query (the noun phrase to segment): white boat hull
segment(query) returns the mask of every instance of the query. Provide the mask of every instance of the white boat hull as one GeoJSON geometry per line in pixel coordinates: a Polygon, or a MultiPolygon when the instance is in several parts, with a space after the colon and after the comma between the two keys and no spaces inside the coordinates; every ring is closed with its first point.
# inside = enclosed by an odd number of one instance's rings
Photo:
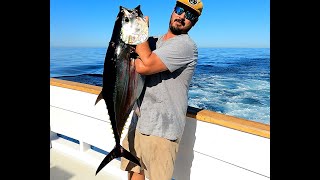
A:
{"type": "MultiPolygon", "coordinates": [[[[224,121],[227,122],[229,117],[225,115],[225,119],[216,118],[218,123],[212,123],[197,119],[189,115],[186,118],[186,124],[184,132],[177,157],[173,178],[177,180],[193,180],[202,179],[233,180],[237,179],[252,180],[261,180],[270,179],[270,143],[269,130],[260,130],[254,126],[246,126],[238,125],[240,130],[233,128],[234,124],[239,123],[238,118],[234,121],[228,122],[229,127],[221,125],[224,121]],[[243,131],[243,129],[248,128],[253,132],[261,132],[262,135],[243,131]]],[[[106,155],[90,148],[93,146],[105,151],[110,152],[115,144],[110,122],[108,119],[107,110],[103,101],[101,101],[96,105],[94,105],[97,95],[96,93],[81,91],[54,85],[50,85],[50,128],[51,132],[50,143],[50,148],[78,159],[96,169],[106,155]],[[70,137],[79,141],[79,143],[72,142],[58,136],[58,134],[70,137]]],[[[127,179],[127,173],[119,169],[120,160],[114,160],[101,170],[104,172],[123,179],[127,179]]],[[[129,120],[125,126],[124,133],[126,133],[130,120],[130,115],[129,120]]],[[[92,179],[96,175],[92,173],[92,179]]]]}

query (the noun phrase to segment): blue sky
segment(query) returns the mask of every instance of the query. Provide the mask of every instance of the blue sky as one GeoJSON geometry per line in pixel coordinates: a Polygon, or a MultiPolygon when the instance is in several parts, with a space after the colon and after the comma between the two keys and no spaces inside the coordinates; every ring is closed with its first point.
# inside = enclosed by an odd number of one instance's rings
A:
{"type": "MultiPolygon", "coordinates": [[[[123,6],[131,9],[139,5],[144,15],[149,17],[149,29],[150,35],[161,35],[167,32],[169,20],[175,4],[176,0],[50,0],[50,47],[107,47],[108,43],[110,39],[116,17],[119,10],[119,6],[123,6]]],[[[197,23],[189,32],[190,35],[199,47],[237,47],[260,48],[270,48],[270,0],[202,0],[204,5],[202,14],[197,23]]]]}

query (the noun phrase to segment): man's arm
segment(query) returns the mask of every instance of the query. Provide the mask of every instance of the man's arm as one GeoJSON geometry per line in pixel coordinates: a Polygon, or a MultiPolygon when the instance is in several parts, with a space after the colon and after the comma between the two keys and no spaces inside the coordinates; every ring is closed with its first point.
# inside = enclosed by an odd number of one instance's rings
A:
{"type": "Polygon", "coordinates": [[[150,49],[148,41],[145,42],[136,46],[136,53],[141,57],[135,60],[135,68],[137,72],[143,75],[148,75],[157,73],[163,71],[168,70],[168,69],[164,63],[161,60],[155,53],[152,53],[151,49],[150,49]]]}
{"type": "MultiPolygon", "coordinates": [[[[168,70],[164,63],[161,60],[156,54],[152,53],[151,48],[150,50],[149,42],[147,41],[145,42],[137,45],[136,48],[136,53],[140,56],[139,58],[135,60],[135,68],[137,72],[143,75],[148,75],[157,73],[163,71],[168,70]]],[[[149,17],[147,16],[145,16],[145,18],[149,27],[149,17]]]]}

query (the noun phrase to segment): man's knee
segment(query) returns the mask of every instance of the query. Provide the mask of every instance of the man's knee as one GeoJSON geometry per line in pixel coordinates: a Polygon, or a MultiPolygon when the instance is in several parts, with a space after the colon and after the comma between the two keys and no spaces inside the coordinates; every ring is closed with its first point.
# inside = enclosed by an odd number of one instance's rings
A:
{"type": "Polygon", "coordinates": [[[145,178],[144,171],[139,172],[141,173],[137,173],[135,172],[132,171],[128,172],[128,180],[145,180],[145,178]]]}

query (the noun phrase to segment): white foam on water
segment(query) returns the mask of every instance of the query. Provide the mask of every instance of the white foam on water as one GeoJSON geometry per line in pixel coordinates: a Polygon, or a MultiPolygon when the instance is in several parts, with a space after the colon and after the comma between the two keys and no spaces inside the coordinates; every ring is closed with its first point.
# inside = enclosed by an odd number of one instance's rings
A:
{"type": "Polygon", "coordinates": [[[239,81],[239,79],[235,77],[228,77],[215,75],[211,75],[206,77],[202,76],[194,77],[192,84],[189,91],[189,106],[206,109],[225,114],[254,121],[259,122],[266,124],[270,124],[270,84],[267,80],[251,79],[246,79],[239,81]]]}

